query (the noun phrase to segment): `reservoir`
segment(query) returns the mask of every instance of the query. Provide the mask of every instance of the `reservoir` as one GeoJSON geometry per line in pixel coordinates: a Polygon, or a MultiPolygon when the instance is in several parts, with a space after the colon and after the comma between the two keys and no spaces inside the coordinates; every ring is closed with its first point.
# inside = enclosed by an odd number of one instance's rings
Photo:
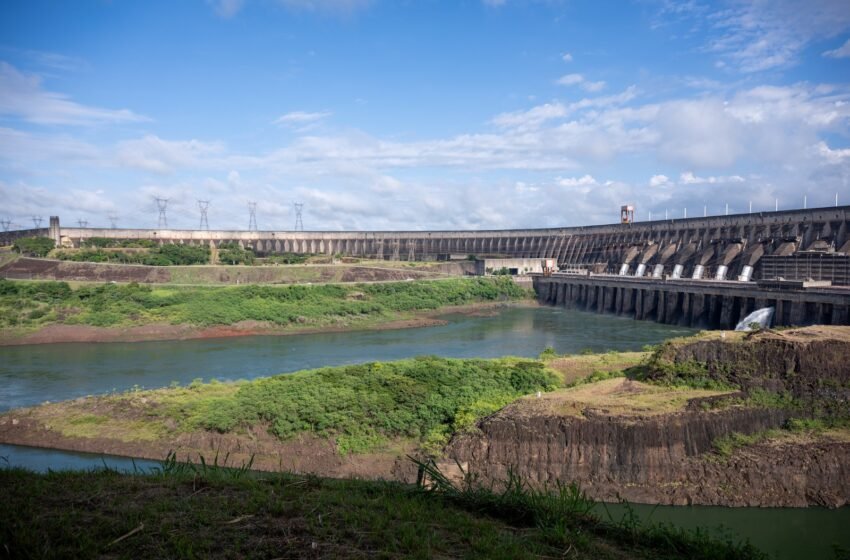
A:
{"type": "MultiPolygon", "coordinates": [[[[0,347],[0,411],[43,403],[131,389],[166,387],[173,383],[184,385],[197,378],[227,380],[248,379],[311,368],[398,359],[430,354],[448,357],[496,357],[508,355],[535,357],[548,346],[560,353],[578,353],[583,351],[638,350],[669,338],[693,334],[693,329],[549,307],[511,307],[479,315],[449,314],[444,325],[420,328],[283,336],[261,336],[198,340],[128,343],[83,343],[0,347]]],[[[850,550],[850,510],[759,508],[679,507],[634,505],[634,512],[641,518],[688,528],[700,526],[736,541],[745,538],[775,558],[833,558],[833,543],[850,550]]],[[[133,472],[134,464],[130,459],[4,445],[0,445],[0,469],[6,465],[27,467],[34,470],[112,467],[133,472]]],[[[625,510],[618,504],[607,507],[613,519],[620,519],[625,510]]],[[[135,461],[135,468],[149,469],[155,462],[135,461]]],[[[597,511],[604,519],[609,514],[597,511]]]]}

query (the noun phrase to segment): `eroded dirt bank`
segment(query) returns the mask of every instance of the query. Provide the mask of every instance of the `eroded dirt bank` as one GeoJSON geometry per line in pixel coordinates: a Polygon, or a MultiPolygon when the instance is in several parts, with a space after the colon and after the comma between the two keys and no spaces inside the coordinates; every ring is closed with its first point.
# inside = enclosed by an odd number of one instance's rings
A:
{"type": "Polygon", "coordinates": [[[697,338],[665,344],[654,356],[644,376],[649,380],[682,382],[696,376],[739,386],[742,392],[691,399],[679,412],[641,395],[649,386],[627,379],[611,380],[583,388],[518,401],[479,423],[477,433],[457,435],[450,443],[444,468],[460,474],[452,465],[455,460],[486,484],[505,480],[510,469],[535,485],[577,481],[595,498],[606,500],[624,499],[646,503],[745,506],[841,506],[850,503],[850,434],[847,429],[791,432],[783,429],[791,418],[811,418],[815,412],[847,415],[850,389],[850,328],[814,327],[777,332],[765,332],[752,336],[739,333],[705,333],[697,338]],[[717,452],[718,441],[742,435],[725,455],[717,452]],[[762,403],[747,399],[753,389],[761,390],[762,403]],[[793,397],[793,407],[782,404],[793,397]]]}

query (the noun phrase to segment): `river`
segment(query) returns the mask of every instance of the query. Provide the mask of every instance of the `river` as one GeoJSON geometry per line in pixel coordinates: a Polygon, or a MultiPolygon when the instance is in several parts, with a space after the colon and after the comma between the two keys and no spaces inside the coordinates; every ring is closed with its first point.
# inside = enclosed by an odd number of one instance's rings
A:
{"type": "MultiPolygon", "coordinates": [[[[197,378],[226,380],[247,379],[317,367],[399,359],[430,354],[451,357],[535,356],[548,346],[560,353],[575,353],[584,350],[637,350],[668,338],[690,334],[692,329],[548,307],[511,307],[489,316],[447,315],[445,325],[424,328],[281,336],[265,336],[199,340],[128,343],[85,343],[0,347],[0,411],[41,403],[129,389],[165,387],[173,383],[186,384],[197,378]]],[[[833,541],[850,550],[850,507],[831,511],[818,508],[799,509],[635,506],[635,512],[642,518],[689,528],[699,526],[722,529],[736,540],[746,538],[776,558],[831,558],[833,541]]],[[[0,463],[37,470],[98,467],[104,464],[131,471],[135,465],[128,459],[4,445],[0,445],[0,463]]],[[[135,461],[137,468],[150,468],[155,462],[135,461]]],[[[612,515],[621,515],[620,506],[611,506],[612,515]]]]}

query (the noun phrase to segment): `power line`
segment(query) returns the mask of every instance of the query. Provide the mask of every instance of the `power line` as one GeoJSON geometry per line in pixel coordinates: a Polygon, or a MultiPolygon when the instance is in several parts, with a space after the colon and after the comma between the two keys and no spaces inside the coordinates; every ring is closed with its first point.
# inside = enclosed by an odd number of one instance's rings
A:
{"type": "Polygon", "coordinates": [[[88,225],[88,224],[87,220],[79,219],[78,218],[78,223],[80,228],[82,229],[87,227],[88,225]]]}
{"type": "Polygon", "coordinates": [[[118,216],[114,214],[110,214],[108,217],[110,221],[112,230],[113,229],[117,229],[117,224],[118,216]]]}
{"type": "Polygon", "coordinates": [[[249,216],[249,222],[248,231],[258,231],[258,228],[256,218],[256,210],[257,202],[248,202],[249,216]]]}
{"type": "Polygon", "coordinates": [[[199,229],[204,230],[209,230],[208,217],[207,215],[210,202],[209,200],[197,200],[200,212],[200,222],[199,229]]]}
{"type": "Polygon", "coordinates": [[[158,222],[158,228],[166,228],[168,227],[166,211],[167,205],[169,199],[165,198],[161,198],[155,197],[156,203],[159,211],[158,222]]]}
{"type": "Polygon", "coordinates": [[[43,218],[40,216],[32,216],[32,220],[36,229],[40,229],[43,218]]]}
{"type": "Polygon", "coordinates": [[[296,212],[295,231],[302,231],[304,230],[302,218],[302,214],[304,203],[293,203],[296,212]]]}

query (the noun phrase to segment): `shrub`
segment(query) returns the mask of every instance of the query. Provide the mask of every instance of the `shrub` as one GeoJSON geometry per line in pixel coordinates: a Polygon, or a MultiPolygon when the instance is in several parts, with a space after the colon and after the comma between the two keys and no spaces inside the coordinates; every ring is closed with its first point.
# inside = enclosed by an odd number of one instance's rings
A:
{"type": "Polygon", "coordinates": [[[45,237],[29,237],[17,239],[13,245],[13,250],[23,255],[38,257],[44,257],[55,247],[55,243],[53,239],[45,237]]]}
{"type": "Polygon", "coordinates": [[[422,357],[387,363],[373,363],[313,370],[263,379],[243,384],[233,396],[206,400],[195,409],[196,422],[203,428],[226,432],[242,425],[269,423],[273,434],[284,440],[304,431],[336,438],[340,452],[362,452],[380,445],[392,438],[412,438],[427,443],[431,450],[445,442],[450,431],[469,429],[478,419],[495,411],[524,394],[552,390],[558,385],[558,378],[539,361],[510,358],[495,360],[465,360],[422,357]]]}

